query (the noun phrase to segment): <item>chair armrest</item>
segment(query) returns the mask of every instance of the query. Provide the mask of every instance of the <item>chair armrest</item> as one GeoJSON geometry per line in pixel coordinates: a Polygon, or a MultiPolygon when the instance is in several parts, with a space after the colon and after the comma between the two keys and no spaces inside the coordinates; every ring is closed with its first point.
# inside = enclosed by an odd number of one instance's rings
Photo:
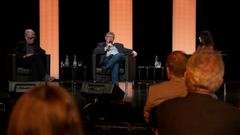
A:
{"type": "Polygon", "coordinates": [[[50,75],[50,69],[51,55],[50,54],[46,54],[46,66],[45,64],[46,68],[46,73],[50,75]]]}
{"type": "Polygon", "coordinates": [[[124,68],[125,72],[125,81],[128,82],[128,70],[129,72],[128,68],[129,64],[129,60],[131,56],[126,56],[125,60],[125,64],[124,68]]]}
{"type": "Polygon", "coordinates": [[[97,58],[96,54],[92,54],[92,77],[93,81],[96,81],[96,56],[97,58]]]}
{"type": "Polygon", "coordinates": [[[7,63],[8,80],[16,81],[17,79],[17,74],[16,76],[17,70],[17,58],[16,54],[8,54],[7,58],[8,60],[7,59],[8,65],[7,63]]]}
{"type": "Polygon", "coordinates": [[[136,71],[136,57],[130,56],[131,55],[127,56],[126,55],[125,64],[125,69],[126,75],[125,78],[126,76],[126,81],[131,81],[135,79],[136,71]]]}

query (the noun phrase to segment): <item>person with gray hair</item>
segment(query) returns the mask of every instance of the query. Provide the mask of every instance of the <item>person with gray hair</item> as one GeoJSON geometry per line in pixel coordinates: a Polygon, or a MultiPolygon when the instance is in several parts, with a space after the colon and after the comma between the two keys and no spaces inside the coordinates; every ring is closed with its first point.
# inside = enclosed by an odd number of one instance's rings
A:
{"type": "Polygon", "coordinates": [[[186,97],[173,99],[164,102],[157,107],[157,117],[158,133],[162,135],[227,135],[240,135],[240,111],[235,107],[222,101],[217,99],[215,92],[219,89],[223,82],[224,70],[224,63],[221,54],[217,51],[211,48],[203,48],[196,51],[189,59],[186,66],[185,80],[188,91],[188,95],[186,97]]]}
{"type": "Polygon", "coordinates": [[[17,57],[18,63],[17,63],[20,67],[29,68],[31,69],[32,75],[31,81],[40,81],[44,80],[49,81],[51,81],[55,78],[48,76],[50,75],[46,74],[44,62],[45,52],[46,51],[42,49],[39,44],[36,40],[36,36],[34,30],[30,29],[25,29],[24,36],[25,39],[26,40],[17,42],[16,46],[13,50],[13,53],[15,53],[17,57]]]}

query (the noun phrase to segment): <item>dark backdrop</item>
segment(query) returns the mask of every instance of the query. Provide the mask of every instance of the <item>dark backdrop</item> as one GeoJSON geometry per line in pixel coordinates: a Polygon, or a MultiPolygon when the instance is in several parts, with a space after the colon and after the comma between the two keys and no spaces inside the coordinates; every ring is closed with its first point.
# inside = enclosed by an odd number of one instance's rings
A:
{"type": "Polygon", "coordinates": [[[159,59],[162,63],[164,66],[165,62],[166,56],[172,49],[172,1],[170,0],[162,0],[158,1],[150,0],[152,1],[142,0],[133,0],[133,43],[134,49],[138,52],[137,61],[137,65],[149,65],[153,66],[154,65],[154,61],[155,55],[158,55],[159,59]]]}
{"type": "Polygon", "coordinates": [[[109,30],[109,15],[108,17],[109,9],[108,10],[109,5],[108,0],[92,0],[80,1],[76,0],[72,1],[60,0],[59,14],[60,14],[59,22],[60,26],[60,43],[59,41],[60,49],[60,61],[64,61],[65,55],[69,55],[70,61],[70,65],[74,56],[72,55],[77,55],[78,60],[83,62],[83,64],[87,66],[87,79],[91,79],[92,74],[91,73],[91,58],[92,50],[96,47],[96,43],[104,40],[105,33],[109,30]]]}
{"type": "Polygon", "coordinates": [[[240,74],[240,64],[238,64],[239,52],[238,46],[239,42],[238,43],[239,38],[239,34],[238,34],[240,26],[239,27],[240,22],[238,18],[239,16],[239,9],[240,9],[238,5],[235,1],[226,1],[210,0],[212,1],[204,0],[197,0],[197,21],[196,28],[197,36],[198,36],[201,30],[210,30],[212,33],[215,43],[217,51],[218,50],[222,52],[224,58],[226,71],[225,69],[225,77],[226,81],[233,80],[239,80],[240,74]]]}
{"type": "Polygon", "coordinates": [[[16,42],[20,40],[24,40],[24,31],[26,28],[30,28],[34,29],[38,37],[39,33],[39,4],[38,0],[10,0],[4,1],[6,0],[2,1],[1,0],[0,9],[1,23],[0,27],[1,33],[1,39],[0,60],[1,64],[0,69],[0,88],[7,87],[8,85],[8,81],[7,77],[8,73],[7,60],[7,54],[12,52],[11,51],[14,47],[16,42]]]}

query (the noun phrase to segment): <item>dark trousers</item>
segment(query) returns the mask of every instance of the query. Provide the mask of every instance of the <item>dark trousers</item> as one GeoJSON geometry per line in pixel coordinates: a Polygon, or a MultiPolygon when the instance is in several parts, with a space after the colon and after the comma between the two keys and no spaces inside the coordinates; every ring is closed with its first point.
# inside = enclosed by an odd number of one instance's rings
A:
{"type": "Polygon", "coordinates": [[[44,63],[44,59],[45,55],[34,55],[29,57],[21,59],[20,58],[19,65],[19,66],[25,68],[29,68],[31,70],[32,80],[35,81],[39,81],[43,80],[46,74],[45,66],[44,63]]]}

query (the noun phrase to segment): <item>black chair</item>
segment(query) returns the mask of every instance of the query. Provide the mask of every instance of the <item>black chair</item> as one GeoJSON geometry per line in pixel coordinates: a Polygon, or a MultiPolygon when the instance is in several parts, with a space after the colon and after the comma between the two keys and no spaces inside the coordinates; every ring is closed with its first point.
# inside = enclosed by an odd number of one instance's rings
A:
{"type": "MultiPolygon", "coordinates": [[[[31,70],[27,68],[23,68],[18,66],[17,63],[17,58],[16,54],[8,54],[8,61],[7,59],[8,65],[8,80],[13,81],[31,81],[32,79],[31,74],[31,70]]],[[[46,54],[45,56],[46,56],[45,60],[46,74],[50,74],[50,54],[46,54]]]]}
{"type": "MultiPolygon", "coordinates": [[[[129,81],[133,81],[135,78],[136,61],[135,57],[130,56],[126,56],[125,60],[120,64],[119,75],[119,81],[124,81],[128,82],[129,81]]],[[[100,55],[93,54],[92,57],[92,75],[93,81],[100,82],[107,82],[111,80],[111,73],[110,71],[106,72],[104,72],[99,64],[100,56],[100,55]]]]}
{"type": "Polygon", "coordinates": [[[157,107],[160,105],[156,105],[158,106],[153,107],[150,112],[149,118],[149,122],[148,123],[150,127],[154,129],[155,128],[157,128],[157,107]]]}

